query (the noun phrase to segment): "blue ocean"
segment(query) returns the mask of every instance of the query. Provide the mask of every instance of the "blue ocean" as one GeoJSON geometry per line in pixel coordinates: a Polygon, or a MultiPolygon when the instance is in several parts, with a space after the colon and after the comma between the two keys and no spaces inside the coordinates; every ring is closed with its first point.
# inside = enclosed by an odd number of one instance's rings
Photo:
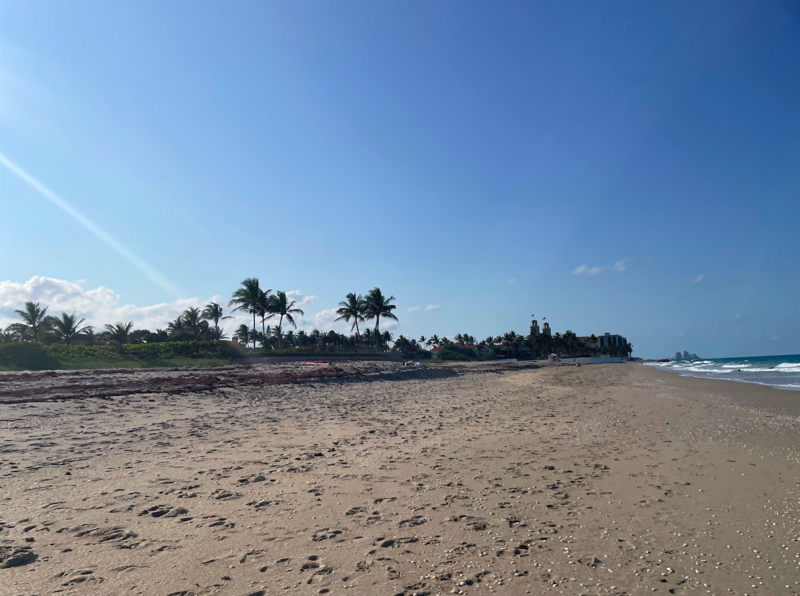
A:
{"type": "Polygon", "coordinates": [[[771,386],[779,389],[800,390],[800,355],[789,355],[785,356],[776,356],[708,359],[665,363],[652,363],[653,366],[676,372],[684,376],[689,376],[754,383],[771,386]]]}

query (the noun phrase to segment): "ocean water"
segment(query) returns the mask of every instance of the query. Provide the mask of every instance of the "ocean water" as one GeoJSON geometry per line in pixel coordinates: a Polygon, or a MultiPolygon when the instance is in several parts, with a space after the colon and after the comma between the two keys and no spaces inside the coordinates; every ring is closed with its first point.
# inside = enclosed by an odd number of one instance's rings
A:
{"type": "Polygon", "coordinates": [[[676,372],[684,376],[689,376],[754,383],[790,390],[800,390],[800,355],[710,359],[664,363],[648,363],[653,366],[676,372]]]}

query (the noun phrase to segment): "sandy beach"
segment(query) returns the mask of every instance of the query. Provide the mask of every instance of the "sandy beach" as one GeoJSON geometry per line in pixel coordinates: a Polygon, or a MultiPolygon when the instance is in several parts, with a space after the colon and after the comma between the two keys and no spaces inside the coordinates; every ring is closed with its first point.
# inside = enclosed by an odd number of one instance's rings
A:
{"type": "Polygon", "coordinates": [[[753,385],[687,378],[638,364],[550,367],[497,364],[405,369],[394,363],[359,363],[320,367],[293,365],[159,371],[8,373],[0,377],[0,592],[1,596],[60,594],[138,594],[150,596],[318,594],[413,596],[444,594],[800,594],[800,467],[800,394],[753,385]]]}

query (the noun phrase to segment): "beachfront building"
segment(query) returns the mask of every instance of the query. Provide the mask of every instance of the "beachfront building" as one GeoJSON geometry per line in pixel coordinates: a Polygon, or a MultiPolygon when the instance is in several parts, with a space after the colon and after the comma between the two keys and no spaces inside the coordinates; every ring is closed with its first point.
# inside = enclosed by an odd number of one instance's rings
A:
{"type": "Polygon", "coordinates": [[[538,322],[536,319],[533,319],[530,326],[530,335],[534,337],[536,337],[540,335],[540,330],[538,322]]]}
{"type": "Polygon", "coordinates": [[[582,343],[589,348],[601,353],[607,353],[626,354],[629,358],[631,354],[631,348],[627,339],[623,336],[607,332],[598,336],[583,336],[576,338],[582,343]]]}
{"type": "Polygon", "coordinates": [[[586,336],[578,337],[583,343],[590,347],[598,348],[621,347],[627,346],[628,342],[626,338],[620,335],[612,334],[607,332],[602,335],[598,336],[593,340],[591,336],[586,336]]]}
{"type": "Polygon", "coordinates": [[[532,319],[530,327],[530,336],[537,337],[541,335],[551,336],[551,330],[550,326],[548,322],[544,322],[541,331],[540,330],[538,322],[536,319],[532,319]]]}

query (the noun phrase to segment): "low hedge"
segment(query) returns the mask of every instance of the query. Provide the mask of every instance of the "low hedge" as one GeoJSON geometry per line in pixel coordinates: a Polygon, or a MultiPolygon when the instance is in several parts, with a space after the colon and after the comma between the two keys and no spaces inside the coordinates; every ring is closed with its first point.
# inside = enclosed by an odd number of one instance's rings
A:
{"type": "Polygon", "coordinates": [[[47,348],[50,353],[59,360],[126,360],[153,361],[166,360],[177,357],[190,358],[217,358],[234,360],[241,357],[241,352],[229,343],[222,341],[190,341],[186,342],[164,342],[145,344],[127,344],[120,346],[53,345],[47,348]]]}
{"type": "Polygon", "coordinates": [[[42,344],[30,342],[12,342],[0,344],[0,366],[14,370],[50,370],[59,368],[59,363],[48,351],[42,344]]]}
{"type": "Polygon", "coordinates": [[[172,342],[145,344],[128,344],[120,346],[54,345],[47,346],[32,342],[13,342],[0,344],[0,367],[16,370],[50,370],[62,368],[66,365],[84,362],[135,362],[152,363],[178,358],[235,360],[242,357],[241,352],[229,343],[221,341],[191,341],[187,342],[172,342]]]}
{"type": "Polygon", "coordinates": [[[438,358],[442,360],[455,361],[476,361],[480,359],[474,350],[449,345],[442,348],[442,349],[439,353],[438,358]]]}

